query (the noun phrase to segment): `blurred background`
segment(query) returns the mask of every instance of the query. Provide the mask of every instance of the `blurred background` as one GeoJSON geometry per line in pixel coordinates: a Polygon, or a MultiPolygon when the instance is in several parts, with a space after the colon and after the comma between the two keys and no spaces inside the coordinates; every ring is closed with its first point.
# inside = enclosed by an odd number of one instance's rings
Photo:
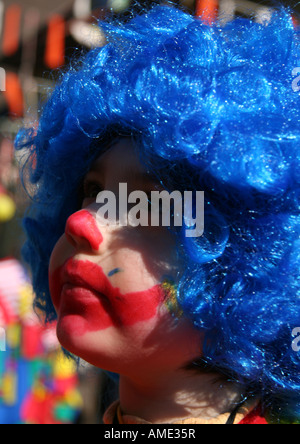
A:
{"type": "MultiPolygon", "coordinates": [[[[104,45],[105,39],[95,24],[97,20],[116,15],[127,17],[131,8],[138,12],[144,7],[162,1],[100,0],[0,0],[0,424],[54,424],[59,423],[92,424],[100,423],[103,411],[109,402],[116,397],[115,384],[102,372],[83,362],[77,368],[73,362],[65,358],[59,347],[55,334],[55,324],[43,328],[32,308],[33,294],[29,275],[22,264],[21,249],[24,239],[21,227],[21,220],[28,204],[28,199],[21,186],[12,144],[19,128],[28,122],[36,121],[38,117],[37,111],[43,103],[54,84],[60,70],[68,64],[71,56],[78,55],[92,47],[104,45]]],[[[200,15],[209,21],[226,16],[226,20],[239,16],[251,16],[258,21],[265,20],[272,13],[272,3],[267,1],[256,2],[247,0],[178,0],[173,2],[181,5],[188,13],[200,15]]],[[[292,6],[295,12],[293,18],[296,27],[299,21],[300,7],[297,2],[285,1],[284,5],[292,6]]]]}

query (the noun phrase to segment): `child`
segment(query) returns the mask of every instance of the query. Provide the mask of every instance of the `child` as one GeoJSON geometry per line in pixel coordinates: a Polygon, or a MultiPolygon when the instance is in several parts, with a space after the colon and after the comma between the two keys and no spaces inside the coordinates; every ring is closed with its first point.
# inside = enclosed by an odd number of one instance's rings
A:
{"type": "MultiPolygon", "coordinates": [[[[292,85],[297,64],[298,35],[286,10],[279,8],[269,23],[259,24],[247,19],[236,19],[225,26],[218,24],[208,26],[199,19],[170,6],[158,6],[124,24],[101,23],[108,39],[106,46],[92,50],[64,75],[43,111],[37,131],[23,129],[17,137],[16,147],[28,153],[23,171],[33,201],[30,213],[23,221],[28,237],[24,252],[25,258],[31,266],[37,306],[45,311],[47,320],[58,318],[57,334],[62,346],[71,353],[102,369],[119,374],[119,399],[105,413],[104,423],[238,423],[297,422],[300,412],[300,356],[293,346],[293,335],[300,324],[299,266],[300,227],[299,204],[299,96],[292,85]],[[181,226],[175,224],[152,226],[150,214],[144,224],[122,223],[137,201],[131,200],[127,208],[120,196],[120,186],[125,184],[128,194],[137,191],[149,197],[149,212],[154,191],[204,192],[204,233],[200,236],[189,236],[192,226],[185,217],[181,226]],[[116,198],[115,223],[98,215],[106,201],[100,199],[104,192],[116,198]]],[[[139,206],[141,220],[144,208],[139,206]]]]}

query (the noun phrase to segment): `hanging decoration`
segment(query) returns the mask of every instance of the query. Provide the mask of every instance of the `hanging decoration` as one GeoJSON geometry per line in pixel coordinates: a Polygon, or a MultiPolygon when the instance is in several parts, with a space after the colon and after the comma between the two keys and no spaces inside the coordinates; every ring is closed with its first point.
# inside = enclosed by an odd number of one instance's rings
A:
{"type": "Polygon", "coordinates": [[[2,44],[2,52],[5,56],[9,57],[15,54],[19,47],[20,41],[21,14],[21,8],[18,4],[13,4],[6,9],[5,17],[4,22],[2,44]]]}
{"type": "Polygon", "coordinates": [[[216,21],[218,12],[218,0],[197,0],[196,4],[195,15],[196,16],[202,19],[202,21],[206,23],[211,24],[216,21]]]}
{"type": "Polygon", "coordinates": [[[22,86],[19,78],[17,74],[12,72],[6,72],[6,89],[3,93],[5,97],[7,104],[10,116],[18,118],[19,117],[23,117],[24,111],[24,100],[22,86]]]}
{"type": "Polygon", "coordinates": [[[66,28],[65,21],[64,17],[58,14],[54,14],[49,21],[47,34],[45,56],[45,63],[49,69],[56,69],[64,65],[65,59],[65,44],[66,28]]]}

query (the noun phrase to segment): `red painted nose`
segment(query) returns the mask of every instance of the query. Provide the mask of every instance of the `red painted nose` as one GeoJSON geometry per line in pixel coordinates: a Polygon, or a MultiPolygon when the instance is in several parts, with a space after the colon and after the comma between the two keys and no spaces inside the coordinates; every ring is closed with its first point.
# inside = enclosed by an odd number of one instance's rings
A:
{"type": "Polygon", "coordinates": [[[98,251],[103,239],[102,235],[98,228],[94,217],[86,210],[82,210],[78,212],[71,215],[67,221],[65,230],[65,234],[69,242],[78,249],[91,249],[95,251],[98,251]]]}

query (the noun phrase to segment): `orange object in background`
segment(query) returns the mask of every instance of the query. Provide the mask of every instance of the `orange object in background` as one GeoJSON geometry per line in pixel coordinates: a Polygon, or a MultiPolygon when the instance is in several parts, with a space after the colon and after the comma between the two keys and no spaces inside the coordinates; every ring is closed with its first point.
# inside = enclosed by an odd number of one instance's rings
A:
{"type": "Polygon", "coordinates": [[[292,21],[295,28],[297,28],[299,25],[299,21],[298,17],[297,17],[294,15],[292,15],[292,21]]]}
{"type": "Polygon", "coordinates": [[[4,55],[8,57],[11,56],[18,50],[20,41],[20,36],[21,14],[21,7],[18,5],[12,5],[8,7],[5,16],[3,33],[2,46],[2,51],[4,55]]]}
{"type": "Polygon", "coordinates": [[[197,0],[196,5],[195,16],[201,18],[203,22],[210,24],[212,24],[217,19],[218,7],[218,0],[197,0]]]}
{"type": "Polygon", "coordinates": [[[18,75],[12,72],[6,72],[6,91],[3,92],[9,109],[10,116],[15,117],[22,117],[24,113],[24,100],[22,88],[18,75]]]}
{"type": "Polygon", "coordinates": [[[65,35],[66,27],[64,18],[58,14],[53,15],[48,24],[48,28],[46,44],[45,59],[45,64],[51,69],[55,69],[60,67],[64,65],[65,59],[65,35]]]}

